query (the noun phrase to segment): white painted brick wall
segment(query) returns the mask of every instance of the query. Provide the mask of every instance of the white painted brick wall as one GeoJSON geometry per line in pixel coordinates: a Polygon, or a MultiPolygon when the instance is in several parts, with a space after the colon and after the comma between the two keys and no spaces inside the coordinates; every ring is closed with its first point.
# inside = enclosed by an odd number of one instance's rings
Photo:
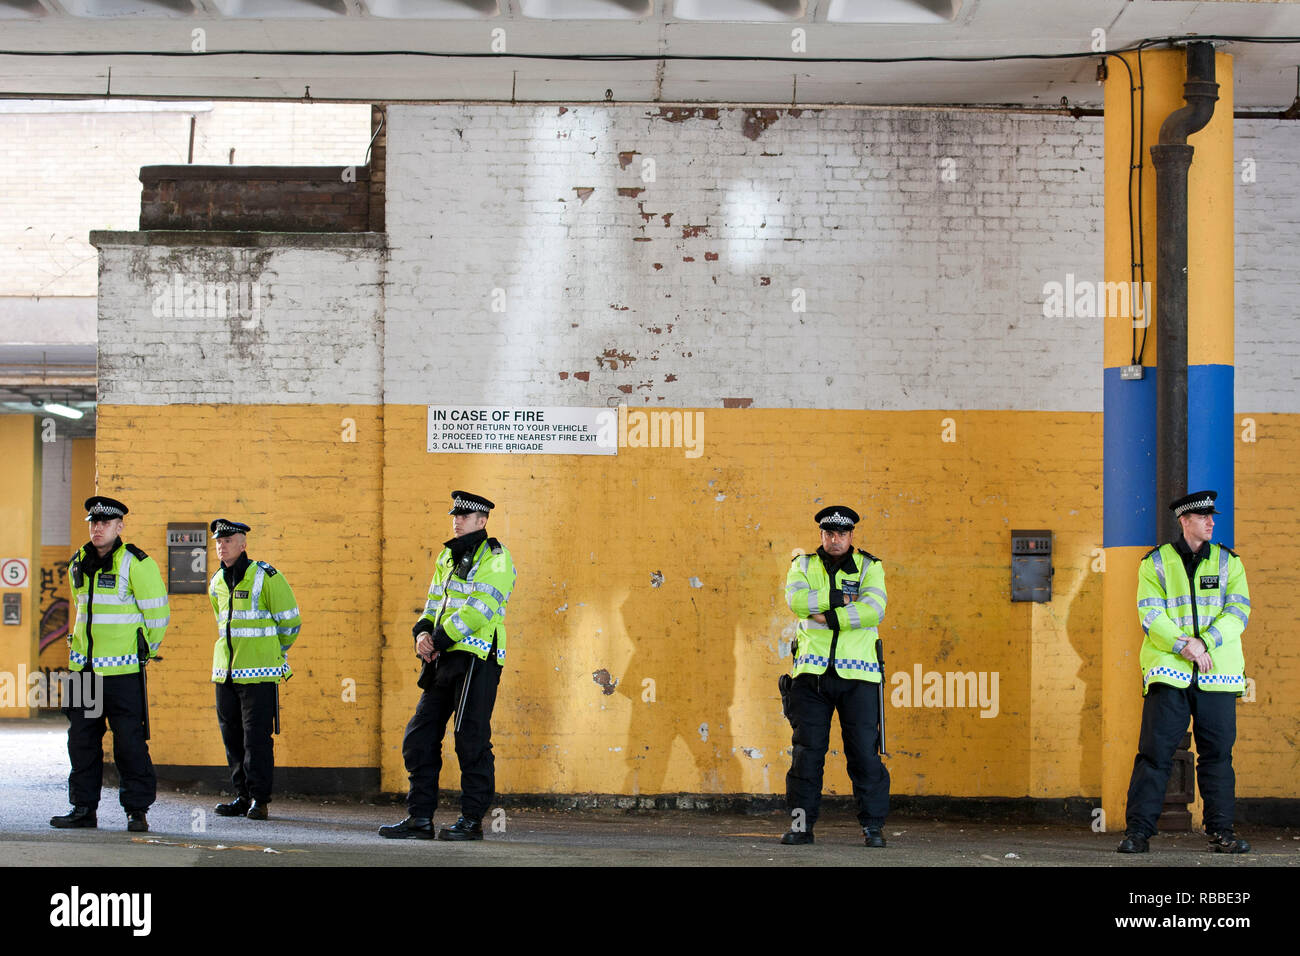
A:
{"type": "Polygon", "coordinates": [[[129,244],[129,236],[101,246],[99,314],[99,403],[104,404],[203,404],[380,403],[381,397],[382,299],[378,292],[382,269],[382,252],[363,248],[236,248],[214,247],[166,248],[129,244]],[[172,289],[178,275],[183,284],[246,282],[245,303],[253,303],[252,283],[257,283],[258,310],[247,315],[190,315],[182,298],[182,315],[165,315],[166,305],[157,302],[158,289],[172,289]]]}
{"type": "MultiPolygon", "coordinates": [[[[42,545],[69,546],[71,478],[71,440],[58,436],[55,441],[41,444],[42,493],[41,540],[42,545]]],[[[53,415],[55,421],[56,437],[63,420],[53,415]]]]}
{"type": "Polygon", "coordinates": [[[617,403],[717,407],[723,398],[752,398],[756,407],[1101,409],[1101,320],[1043,318],[1043,286],[1068,274],[1099,281],[1102,267],[1102,146],[1100,122],[1006,115],[855,111],[784,113],[754,141],[742,134],[743,110],[673,123],[648,108],[399,107],[389,110],[387,222],[391,248],[386,316],[386,388],[389,402],[481,401],[582,405],[617,403]],[[805,290],[807,312],[792,312],[793,290],[805,290]],[[643,182],[641,161],[655,160],[655,182],[643,182]],[[504,290],[505,312],[492,312],[493,289],[504,290]],[[952,158],[956,182],[942,181],[943,158],[952,158]]]}
{"type": "Polygon", "coordinates": [[[194,163],[226,165],[233,147],[237,165],[270,164],[338,165],[362,163],[370,135],[370,106],[342,104],[264,104],[218,103],[196,104],[192,112],[141,103],[138,109],[110,112],[93,104],[54,103],[48,113],[22,112],[0,101],[0,168],[5,169],[0,201],[0,295],[87,296],[96,295],[96,255],[87,238],[91,229],[136,230],[139,224],[141,189],[139,170],[144,165],[185,164],[187,157],[191,114],[197,118],[194,163]]]}
{"type": "Polygon", "coordinates": [[[1285,121],[1237,120],[1234,125],[1234,147],[1236,162],[1235,212],[1236,226],[1235,261],[1235,405],[1238,412],[1300,413],[1300,273],[1297,269],[1297,250],[1300,246],[1300,124],[1285,121]],[[1254,183],[1242,182],[1243,160],[1254,159],[1254,183]]]}
{"type": "MultiPolygon", "coordinates": [[[[392,107],[389,119],[388,223],[391,248],[383,316],[385,398],[398,404],[454,401],[717,406],[723,398],[749,398],[759,407],[1101,409],[1101,322],[1042,317],[1043,283],[1102,276],[1101,139],[1099,122],[988,114],[839,111],[784,113],[754,141],[742,135],[743,111],[672,122],[645,108],[392,107]],[[792,312],[791,291],[804,289],[808,311],[792,312]],[[655,181],[640,178],[645,158],[656,160],[655,181]],[[943,159],[952,158],[956,182],[942,180],[943,159]],[[491,311],[496,288],[504,293],[505,312],[491,311]]],[[[373,254],[362,254],[354,288],[337,256],[279,251],[273,257],[280,297],[267,315],[287,320],[253,355],[226,329],[223,345],[210,323],[162,323],[115,299],[104,308],[104,401],[304,401],[316,394],[370,402],[379,394],[377,268],[373,254]],[[220,368],[226,378],[168,380],[156,354],[220,368]],[[122,308],[141,323],[132,339],[122,308]]],[[[1244,411],[1300,411],[1300,324],[1292,321],[1300,289],[1290,253],[1300,214],[1296,124],[1238,121],[1236,155],[1257,160],[1257,182],[1237,184],[1237,408],[1244,411]]],[[[105,281],[127,282],[137,254],[118,250],[105,257],[105,281]]],[[[146,269],[165,268],[156,252],[146,269]]]]}

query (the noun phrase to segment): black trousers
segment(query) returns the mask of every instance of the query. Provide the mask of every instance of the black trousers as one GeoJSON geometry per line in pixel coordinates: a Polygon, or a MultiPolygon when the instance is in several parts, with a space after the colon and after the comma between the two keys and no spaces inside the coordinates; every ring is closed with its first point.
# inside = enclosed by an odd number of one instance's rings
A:
{"type": "Polygon", "coordinates": [[[1197,755],[1197,784],[1204,801],[1204,826],[1209,831],[1232,830],[1234,821],[1235,777],[1231,761],[1231,753],[1236,734],[1236,694],[1199,690],[1194,683],[1186,689],[1155,682],[1149,688],[1144,700],[1138,753],[1135,759],[1126,805],[1126,831],[1151,837],[1157,833],[1157,822],[1163,804],[1175,750],[1191,719],[1197,755]]]}
{"type": "Polygon", "coordinates": [[[459,703],[463,682],[472,660],[473,672],[460,731],[455,734],[455,749],[461,772],[461,814],[468,819],[480,821],[488,811],[495,792],[494,766],[490,722],[502,668],[493,660],[482,661],[466,651],[444,652],[439,656],[433,682],[425,689],[407,726],[403,741],[403,755],[410,782],[407,802],[408,814],[413,817],[433,817],[437,804],[442,757],[442,746],[448,720],[459,703]]]}
{"type": "Polygon", "coordinates": [[[791,769],[787,775],[787,808],[791,811],[804,809],[806,829],[811,830],[819,816],[822,791],[824,763],[829,744],[832,714],[838,711],[848,770],[852,783],[859,823],[863,826],[882,826],[888,812],[890,776],[877,751],[879,704],[877,683],[840,677],[832,668],[822,675],[803,674],[794,678],[789,695],[790,718],[793,729],[793,753],[791,769]]]}
{"type": "Polygon", "coordinates": [[[216,710],[234,790],[237,795],[265,802],[271,799],[273,782],[274,752],[272,736],[277,689],[275,682],[244,684],[226,682],[216,684],[216,710]]]}
{"type": "Polygon", "coordinates": [[[103,765],[103,736],[109,727],[113,735],[113,753],[120,780],[119,800],[125,811],[148,810],[156,798],[156,777],[143,727],[144,702],[140,674],[124,674],[86,679],[81,687],[94,689],[82,695],[78,705],[64,708],[69,720],[68,747],[71,769],[69,780],[69,800],[75,806],[97,807],[100,799],[103,765]]]}

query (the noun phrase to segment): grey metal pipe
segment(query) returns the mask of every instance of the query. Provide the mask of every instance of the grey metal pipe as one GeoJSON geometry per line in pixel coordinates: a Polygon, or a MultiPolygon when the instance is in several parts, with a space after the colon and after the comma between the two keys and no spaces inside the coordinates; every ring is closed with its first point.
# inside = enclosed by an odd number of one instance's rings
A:
{"type": "Polygon", "coordinates": [[[1166,503],[1187,492],[1188,396],[1187,268],[1188,174],[1194,151],[1186,138],[1205,127],[1211,119],[1218,98],[1213,43],[1194,42],[1187,45],[1187,78],[1184,89],[1185,105],[1168,116],[1161,127],[1158,143],[1150,148],[1156,176],[1157,266],[1156,318],[1157,324],[1157,449],[1156,514],[1164,516],[1165,532],[1157,531],[1157,541],[1171,541],[1179,532],[1177,522],[1166,510],[1166,503]]]}

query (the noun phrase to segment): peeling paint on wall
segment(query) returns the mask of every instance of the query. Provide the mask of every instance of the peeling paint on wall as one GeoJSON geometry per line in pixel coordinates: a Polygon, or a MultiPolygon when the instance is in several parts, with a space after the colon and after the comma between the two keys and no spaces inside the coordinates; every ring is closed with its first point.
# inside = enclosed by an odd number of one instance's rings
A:
{"type": "Polygon", "coordinates": [[[612,679],[607,669],[602,669],[595,670],[592,675],[594,683],[601,687],[604,695],[608,696],[613,694],[619,682],[619,679],[612,679]]]}

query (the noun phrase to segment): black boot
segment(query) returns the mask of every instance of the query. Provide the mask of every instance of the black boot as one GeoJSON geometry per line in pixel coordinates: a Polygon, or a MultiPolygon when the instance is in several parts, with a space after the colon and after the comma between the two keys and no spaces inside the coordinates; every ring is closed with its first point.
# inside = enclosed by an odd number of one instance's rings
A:
{"type": "Polygon", "coordinates": [[[126,829],[130,832],[148,832],[149,828],[145,810],[133,810],[127,812],[128,821],[126,829]]]}
{"type": "Polygon", "coordinates": [[[244,796],[238,796],[234,801],[227,803],[220,803],[215,808],[215,813],[220,816],[226,817],[239,816],[243,816],[248,813],[251,803],[248,797],[244,796]]]}
{"type": "Polygon", "coordinates": [[[781,845],[807,845],[816,843],[812,829],[806,831],[789,831],[784,834],[780,841],[781,845]]]}
{"type": "Polygon", "coordinates": [[[863,828],[865,839],[865,846],[875,848],[884,848],[886,844],[881,827],[875,827],[869,826],[863,828]]]}
{"type": "Polygon", "coordinates": [[[378,831],[382,837],[393,839],[418,839],[429,840],[434,839],[434,834],[431,817],[413,817],[409,816],[398,824],[380,827],[378,831]]]}
{"type": "Polygon", "coordinates": [[[74,806],[71,812],[65,815],[51,817],[50,826],[57,828],[97,828],[96,808],[85,806],[74,806]]]}
{"type": "Polygon", "coordinates": [[[1147,853],[1149,849],[1148,837],[1144,835],[1136,833],[1127,833],[1124,839],[1117,848],[1116,852],[1127,854],[1134,854],[1147,853]]]}
{"type": "Polygon", "coordinates": [[[1210,834],[1210,847],[1217,853],[1241,854],[1250,852],[1250,846],[1246,841],[1234,838],[1232,830],[1225,830],[1210,834]]]}
{"type": "Polygon", "coordinates": [[[269,801],[260,800],[254,799],[247,811],[246,817],[251,820],[267,820],[269,815],[267,805],[269,801]]]}
{"type": "Polygon", "coordinates": [[[483,840],[483,833],[481,822],[477,820],[471,820],[461,815],[453,826],[443,828],[439,831],[438,839],[448,841],[460,841],[483,840]]]}

